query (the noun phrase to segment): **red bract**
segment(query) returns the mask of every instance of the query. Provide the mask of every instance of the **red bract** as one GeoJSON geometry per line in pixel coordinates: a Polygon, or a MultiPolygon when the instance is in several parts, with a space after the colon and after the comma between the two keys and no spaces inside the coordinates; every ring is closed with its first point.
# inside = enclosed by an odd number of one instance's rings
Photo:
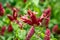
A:
{"type": "Polygon", "coordinates": [[[21,30],[23,27],[22,23],[21,23],[18,24],[21,30]]]}
{"type": "Polygon", "coordinates": [[[7,15],[10,20],[10,21],[17,20],[18,13],[17,15],[18,10],[17,9],[13,7],[12,9],[13,11],[13,15],[7,14],[9,15],[7,15]]]}
{"type": "Polygon", "coordinates": [[[39,25],[39,22],[38,22],[36,17],[34,13],[30,10],[28,10],[28,13],[31,19],[33,24],[35,24],[39,25]]]}
{"type": "Polygon", "coordinates": [[[47,28],[45,34],[45,35],[50,36],[50,29],[47,28]]]}
{"type": "Polygon", "coordinates": [[[15,8],[13,8],[13,16],[16,21],[18,14],[17,13],[17,9],[15,8]]]}
{"type": "Polygon", "coordinates": [[[6,29],[6,27],[4,25],[1,29],[1,35],[4,35],[4,33],[6,29]]]}
{"type": "MultiPolygon", "coordinates": [[[[25,18],[21,18],[24,22],[30,25],[35,25],[33,24],[39,25],[40,24],[38,20],[38,18],[36,18],[35,14],[30,10],[28,10],[28,15],[30,16],[30,20],[24,17],[25,18]]],[[[28,16],[27,15],[27,17],[28,17],[28,16]]]]}
{"type": "Polygon", "coordinates": [[[38,22],[42,22],[44,18],[40,17],[38,20],[38,22]]]}
{"type": "Polygon", "coordinates": [[[56,32],[58,29],[58,25],[54,25],[53,29],[52,27],[52,32],[56,32]]]}
{"type": "Polygon", "coordinates": [[[4,8],[3,9],[1,2],[0,5],[0,16],[3,16],[5,11],[4,8]]]}
{"type": "Polygon", "coordinates": [[[45,35],[45,36],[44,40],[50,40],[50,36],[45,35]]]}
{"type": "Polygon", "coordinates": [[[13,21],[14,20],[13,15],[12,17],[9,13],[7,16],[10,20],[11,21],[13,21]]]}
{"type": "Polygon", "coordinates": [[[43,11],[43,16],[48,18],[49,16],[50,18],[51,12],[51,8],[49,6],[47,9],[43,11]]]}
{"type": "Polygon", "coordinates": [[[50,19],[51,18],[47,18],[45,24],[46,28],[48,28],[49,23],[50,19]]]}
{"type": "Polygon", "coordinates": [[[39,19],[42,24],[43,25],[47,27],[45,28],[48,28],[49,20],[50,20],[51,8],[49,6],[48,8],[44,10],[42,16],[39,18],[41,19],[39,19]]]}
{"type": "Polygon", "coordinates": [[[17,40],[18,40],[18,38],[14,39],[17,40]]]}
{"type": "Polygon", "coordinates": [[[13,30],[11,23],[8,27],[8,32],[12,32],[13,30]]]}
{"type": "Polygon", "coordinates": [[[24,2],[25,4],[27,0],[23,0],[24,2]]]}
{"type": "Polygon", "coordinates": [[[35,33],[34,26],[32,26],[29,31],[27,35],[25,40],[30,40],[30,39],[33,35],[35,33]]]}
{"type": "Polygon", "coordinates": [[[46,29],[44,40],[50,40],[50,29],[46,29]]]}
{"type": "Polygon", "coordinates": [[[32,15],[30,16],[33,24],[35,24],[39,25],[39,21],[38,23],[36,16],[32,13],[32,15]]]}
{"type": "Polygon", "coordinates": [[[29,15],[31,16],[32,11],[29,9],[28,12],[29,15]]]}
{"type": "Polygon", "coordinates": [[[59,29],[57,24],[52,28],[52,32],[58,34],[60,34],[60,29],[59,29]]]}
{"type": "Polygon", "coordinates": [[[33,22],[28,19],[22,17],[21,19],[24,20],[22,21],[30,25],[34,25],[31,23],[33,22]]]}

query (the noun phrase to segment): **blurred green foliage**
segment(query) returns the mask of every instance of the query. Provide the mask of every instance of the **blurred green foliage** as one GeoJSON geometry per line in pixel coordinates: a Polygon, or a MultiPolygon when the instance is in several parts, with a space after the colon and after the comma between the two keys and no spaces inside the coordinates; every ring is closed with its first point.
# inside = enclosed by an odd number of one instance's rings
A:
{"type": "MultiPolygon", "coordinates": [[[[10,9],[6,7],[6,3],[10,3],[11,6],[13,7],[14,5],[16,8],[19,8],[20,11],[19,11],[19,14],[22,14],[23,15],[26,14],[28,9],[31,9],[33,11],[37,12],[38,14],[37,14],[37,17],[40,17],[41,14],[42,14],[42,12],[46,7],[51,6],[51,18],[50,18],[49,28],[52,29],[52,27],[56,24],[58,24],[60,29],[60,0],[45,0],[45,1],[42,1],[42,0],[27,0],[27,2],[25,3],[23,2],[23,0],[0,0],[1,3],[3,4],[3,7],[5,8],[5,15],[3,17],[0,17],[0,27],[2,27],[4,25],[8,26],[8,24],[9,24],[10,20],[7,18],[6,14],[12,14],[12,13],[10,9]]],[[[18,38],[19,40],[24,40],[25,37],[25,38],[28,31],[30,29],[30,25],[24,25],[24,29],[23,30],[21,30],[18,28],[18,25],[14,23],[12,23],[12,25],[14,29],[14,32],[12,34],[7,33],[7,35],[4,36],[0,36],[0,40],[12,40],[12,38],[18,38]],[[10,35],[8,36],[8,35],[10,35]],[[15,35],[13,36],[13,35],[15,35]]],[[[38,28],[35,28],[36,31],[36,33],[32,36],[31,40],[43,40],[43,38],[45,34],[44,34],[44,31],[45,31],[44,28],[40,28],[39,26],[38,28]],[[40,35],[40,36],[37,35],[40,35]],[[41,37],[40,37],[41,36],[41,37]]],[[[58,40],[57,37],[56,38],[52,35],[53,37],[51,37],[51,40],[58,40]]]]}

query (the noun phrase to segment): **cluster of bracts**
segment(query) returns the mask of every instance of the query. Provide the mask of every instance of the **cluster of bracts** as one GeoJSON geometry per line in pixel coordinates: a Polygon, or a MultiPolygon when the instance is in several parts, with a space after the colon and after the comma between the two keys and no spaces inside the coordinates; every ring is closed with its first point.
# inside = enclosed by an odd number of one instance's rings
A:
{"type": "MultiPolygon", "coordinates": [[[[20,19],[25,23],[31,25],[31,27],[29,31],[26,36],[25,40],[30,40],[33,35],[34,35],[35,31],[35,27],[38,26],[45,26],[46,30],[44,40],[50,40],[50,32],[51,34],[49,27],[48,26],[50,18],[51,12],[51,7],[49,7],[43,11],[42,15],[38,18],[36,17],[36,13],[30,10],[31,9],[28,10],[26,15],[22,16],[20,16],[20,19]]],[[[7,15],[7,16],[10,21],[11,22],[12,22],[15,21],[20,27],[21,30],[23,27],[22,23],[19,22],[19,20],[17,20],[18,15],[18,11],[20,10],[16,9],[18,8],[12,7],[8,4],[7,3],[7,7],[11,9],[13,13],[12,15],[8,14],[7,15]]],[[[5,30],[8,30],[8,32],[12,32],[13,30],[13,28],[11,24],[12,23],[10,23],[7,29],[6,26],[3,26],[0,31],[0,35],[4,35],[5,30]]],[[[4,16],[5,10],[0,2],[0,17],[4,16]]],[[[58,29],[58,25],[55,25],[52,30],[52,32],[57,33],[59,33],[60,30],[58,29]]]]}

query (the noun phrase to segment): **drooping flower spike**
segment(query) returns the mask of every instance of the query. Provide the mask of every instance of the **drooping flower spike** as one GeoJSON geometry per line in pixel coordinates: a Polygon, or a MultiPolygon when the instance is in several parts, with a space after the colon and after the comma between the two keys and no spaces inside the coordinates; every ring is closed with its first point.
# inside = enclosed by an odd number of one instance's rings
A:
{"type": "Polygon", "coordinates": [[[55,27],[52,28],[52,32],[56,34],[60,34],[60,30],[57,24],[53,26],[55,27]]]}
{"type": "Polygon", "coordinates": [[[1,29],[1,30],[0,34],[3,35],[4,35],[5,29],[6,31],[6,26],[3,26],[1,29]]]}
{"type": "Polygon", "coordinates": [[[30,40],[30,39],[33,35],[35,33],[34,26],[32,26],[27,34],[26,39],[24,40],[30,40]]]}
{"type": "Polygon", "coordinates": [[[48,18],[49,16],[50,18],[51,12],[51,8],[49,7],[43,11],[43,16],[48,18]]]}
{"type": "Polygon", "coordinates": [[[46,26],[47,29],[48,27],[49,21],[50,21],[51,9],[49,6],[48,8],[44,10],[40,18],[39,19],[42,24],[42,25],[46,26]],[[43,23],[44,23],[44,24],[43,25],[43,23]]]}
{"type": "Polygon", "coordinates": [[[35,24],[39,25],[38,19],[34,13],[30,10],[28,10],[28,14],[30,17],[33,24],[35,24]]]}
{"type": "Polygon", "coordinates": [[[12,28],[11,22],[8,27],[8,32],[12,32],[13,30],[13,26],[12,28]]]}
{"type": "Polygon", "coordinates": [[[51,29],[46,29],[44,40],[50,40],[50,32],[51,34],[50,30],[51,29]]]}
{"type": "Polygon", "coordinates": [[[22,16],[21,18],[23,21],[24,22],[30,25],[35,25],[33,24],[37,25],[41,24],[38,22],[38,19],[33,12],[29,9],[28,12],[28,16],[29,14],[30,20],[27,15],[27,17],[23,16],[25,17],[22,16]]]}
{"type": "Polygon", "coordinates": [[[11,20],[9,21],[17,20],[17,16],[18,16],[16,8],[13,8],[13,15],[8,14],[7,17],[11,20]]]}
{"type": "Polygon", "coordinates": [[[17,20],[18,12],[16,8],[13,8],[13,16],[15,20],[17,20]]]}
{"type": "Polygon", "coordinates": [[[33,26],[35,23],[36,25],[41,25],[41,24],[47,27],[46,28],[48,28],[49,20],[50,20],[51,8],[49,7],[48,8],[44,10],[42,16],[38,19],[36,16],[30,9],[28,10],[28,14],[30,16],[30,20],[25,18],[22,18],[22,20],[24,20],[24,22],[31,25],[32,24],[33,26]],[[43,21],[44,21],[44,22],[43,21]],[[44,24],[43,24],[44,23],[44,24]]]}
{"type": "Polygon", "coordinates": [[[0,3],[0,16],[3,16],[5,11],[2,5],[2,3],[0,3]]]}

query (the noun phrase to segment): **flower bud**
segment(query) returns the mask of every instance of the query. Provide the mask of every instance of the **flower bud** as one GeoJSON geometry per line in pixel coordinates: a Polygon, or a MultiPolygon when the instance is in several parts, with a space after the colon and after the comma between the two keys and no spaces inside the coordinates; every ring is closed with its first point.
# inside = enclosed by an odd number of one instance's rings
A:
{"type": "Polygon", "coordinates": [[[13,16],[16,21],[17,19],[17,15],[18,17],[17,10],[16,8],[15,8],[13,8],[13,16]]]}
{"type": "Polygon", "coordinates": [[[50,36],[50,29],[47,28],[45,34],[45,35],[50,36]]]}
{"type": "Polygon", "coordinates": [[[46,29],[44,40],[50,40],[50,29],[46,29]]]}
{"type": "Polygon", "coordinates": [[[12,32],[13,30],[12,25],[10,23],[8,27],[8,32],[12,32]]]}
{"type": "Polygon", "coordinates": [[[1,35],[4,35],[4,33],[6,29],[6,27],[4,25],[1,29],[1,35]]]}
{"type": "Polygon", "coordinates": [[[57,24],[52,28],[52,32],[58,34],[60,34],[60,29],[59,29],[57,24]]]}
{"type": "Polygon", "coordinates": [[[25,40],[30,40],[30,39],[33,35],[35,32],[34,27],[32,26],[29,31],[27,35],[25,40]]]}
{"type": "Polygon", "coordinates": [[[11,20],[9,21],[13,21],[14,20],[13,16],[12,16],[8,14],[7,17],[11,20]]]}
{"type": "Polygon", "coordinates": [[[27,0],[23,0],[24,2],[25,4],[27,0]]]}
{"type": "Polygon", "coordinates": [[[0,16],[3,16],[5,11],[4,8],[3,9],[1,2],[0,5],[0,16]]]}
{"type": "Polygon", "coordinates": [[[49,16],[50,18],[51,12],[51,8],[49,7],[43,11],[43,16],[48,18],[49,16]]]}
{"type": "Polygon", "coordinates": [[[21,19],[24,20],[22,21],[30,25],[33,25],[32,21],[31,21],[28,19],[22,17],[21,19]]]}

